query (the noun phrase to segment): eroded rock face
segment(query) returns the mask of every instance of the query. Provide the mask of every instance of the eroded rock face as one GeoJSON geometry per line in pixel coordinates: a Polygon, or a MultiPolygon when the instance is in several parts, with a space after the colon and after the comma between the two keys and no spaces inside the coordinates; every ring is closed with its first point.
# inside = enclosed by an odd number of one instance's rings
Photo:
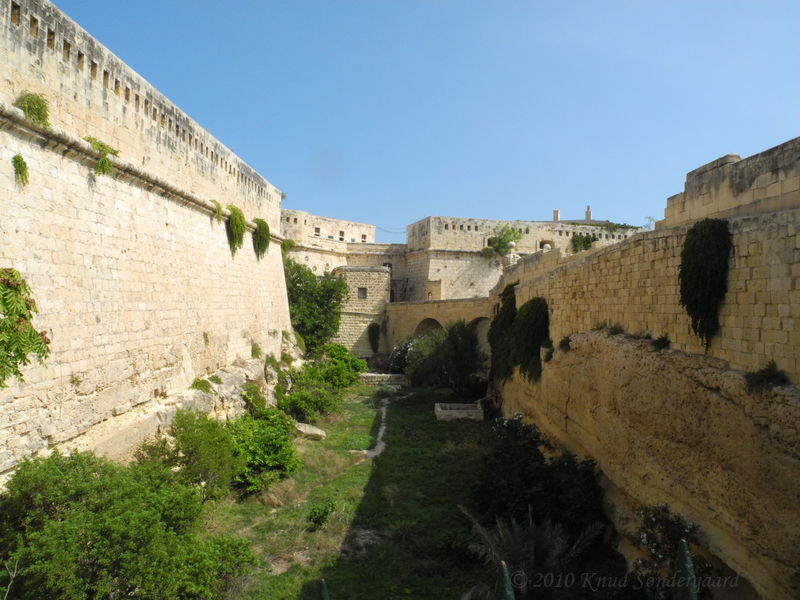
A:
{"type": "Polygon", "coordinates": [[[520,411],[558,443],[577,454],[593,457],[609,482],[613,518],[621,532],[632,535],[638,522],[632,517],[632,504],[656,505],[667,504],[676,513],[698,524],[707,538],[707,549],[748,580],[763,598],[788,600],[800,597],[798,582],[793,576],[800,561],[800,389],[785,386],[754,394],[747,392],[742,372],[728,370],[725,361],[671,350],[653,351],[649,341],[594,332],[572,336],[570,352],[558,351],[544,367],[541,381],[533,385],[517,375],[502,387],[503,413],[509,416],[520,411]]]}

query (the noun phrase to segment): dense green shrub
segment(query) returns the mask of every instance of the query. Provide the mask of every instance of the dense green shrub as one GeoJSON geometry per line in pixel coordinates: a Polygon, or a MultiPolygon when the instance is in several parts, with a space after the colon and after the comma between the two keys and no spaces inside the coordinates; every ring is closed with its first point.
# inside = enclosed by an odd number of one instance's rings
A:
{"type": "Polygon", "coordinates": [[[215,208],[214,218],[217,223],[223,223],[224,217],[221,204],[216,200],[211,199],[211,201],[215,208]]]}
{"type": "Polygon", "coordinates": [[[547,460],[541,450],[550,446],[535,426],[525,424],[519,419],[498,419],[493,423],[490,447],[478,482],[473,491],[473,501],[482,513],[496,517],[523,519],[530,513],[537,522],[547,519],[562,524],[569,532],[578,533],[593,522],[604,520],[602,509],[602,492],[595,478],[595,463],[590,460],[579,461],[569,453],[547,460]]]}
{"type": "Polygon", "coordinates": [[[573,235],[571,239],[571,246],[574,253],[577,253],[591,248],[593,243],[599,239],[595,234],[583,234],[579,233],[573,235]]]}
{"type": "Polygon", "coordinates": [[[536,381],[540,378],[542,369],[540,349],[549,339],[549,315],[547,301],[543,298],[538,297],[530,300],[520,307],[513,323],[511,335],[513,347],[512,355],[515,363],[520,366],[520,372],[530,381],[536,381]]]}
{"type": "Polygon", "coordinates": [[[510,251],[509,242],[517,243],[522,237],[522,233],[508,225],[504,225],[503,227],[496,231],[494,235],[488,238],[487,243],[488,250],[484,249],[482,255],[486,258],[491,258],[494,254],[504,256],[510,251]]]}
{"type": "Polygon", "coordinates": [[[246,382],[242,388],[242,397],[251,416],[258,418],[267,408],[267,400],[258,385],[252,382],[246,382]]]}
{"type": "Polygon", "coordinates": [[[336,277],[327,272],[319,278],[308,268],[285,256],[284,267],[291,320],[293,329],[301,335],[305,342],[308,352],[313,352],[332,338],[338,331],[342,304],[347,295],[347,285],[344,279],[336,277]]]}
{"type": "Polygon", "coordinates": [[[253,247],[257,258],[259,261],[265,255],[269,246],[270,238],[270,229],[268,224],[262,218],[255,218],[253,221],[256,227],[252,234],[253,247]]]}
{"type": "Polygon", "coordinates": [[[29,364],[29,355],[35,355],[41,364],[49,353],[50,341],[44,331],[37,332],[32,324],[33,313],[37,312],[37,306],[31,295],[31,290],[19,272],[13,269],[8,268],[0,270],[0,389],[7,387],[6,380],[13,375],[22,382],[23,378],[20,367],[29,364]]]}
{"type": "Polygon", "coordinates": [[[172,445],[166,444],[162,437],[153,444],[144,444],[138,454],[139,461],[145,462],[149,459],[158,459],[167,465],[181,467],[177,472],[178,478],[187,484],[197,486],[204,500],[221,497],[229,490],[231,481],[244,469],[243,461],[238,455],[234,441],[224,426],[200,411],[189,409],[182,409],[175,414],[169,429],[169,434],[174,440],[172,445]]]}
{"type": "Polygon", "coordinates": [[[335,389],[341,390],[358,382],[360,373],[366,372],[367,367],[366,362],[354,356],[343,346],[339,344],[327,343],[320,348],[316,355],[312,370],[317,371],[321,380],[335,389]]]}
{"type": "Polygon", "coordinates": [[[484,358],[479,349],[476,332],[462,320],[447,325],[444,330],[435,330],[412,341],[407,352],[405,373],[413,385],[447,385],[461,396],[472,397],[479,395],[484,391],[485,383],[480,376],[484,358]]]}
{"type": "Polygon", "coordinates": [[[392,373],[404,373],[407,365],[407,358],[409,350],[414,340],[412,337],[397,343],[392,350],[389,357],[389,371],[392,373]]]}
{"type": "Polygon", "coordinates": [[[679,271],[680,289],[680,300],[691,319],[692,329],[700,338],[707,350],[710,345],[712,337],[719,331],[719,311],[727,292],[727,281],[731,254],[733,249],[732,240],[727,221],[723,219],[705,219],[694,224],[687,232],[681,253],[681,263],[679,271]]]}
{"type": "Polygon", "coordinates": [[[374,323],[370,323],[367,329],[368,338],[373,354],[378,352],[381,330],[380,324],[372,322],[374,323]]]}
{"type": "MultiPolygon", "coordinates": [[[[9,598],[29,600],[83,600],[89,598],[129,598],[137,600],[207,600],[221,598],[229,581],[255,562],[245,540],[216,536],[199,537],[196,532],[201,506],[197,490],[183,485],[168,467],[153,461],[121,466],[87,452],[66,456],[55,452],[51,457],[23,461],[8,484],[7,491],[0,495],[0,560],[6,565],[17,565],[18,571],[8,591],[9,598]]],[[[9,582],[4,568],[0,574],[0,589],[9,582]]]]}
{"type": "Polygon", "coordinates": [[[511,332],[517,312],[515,292],[515,284],[508,284],[500,295],[500,304],[496,306],[494,316],[488,332],[488,337],[491,349],[491,374],[493,378],[501,381],[509,379],[512,375],[515,362],[511,332]]]}
{"type": "Polygon", "coordinates": [[[277,407],[284,412],[299,421],[314,424],[321,414],[327,414],[337,412],[342,407],[342,398],[340,394],[324,386],[309,387],[305,386],[295,387],[290,393],[278,399],[277,407]]]}
{"type": "Polygon", "coordinates": [[[49,104],[46,98],[39,94],[28,92],[24,92],[14,101],[14,106],[22,110],[27,120],[46,129],[50,127],[49,120],[49,104]]]}
{"type": "Polygon", "coordinates": [[[747,386],[747,391],[751,393],[755,391],[763,390],[773,386],[779,386],[788,384],[790,382],[788,377],[783,371],[779,370],[774,360],[770,360],[766,367],[757,371],[744,373],[747,386]]]}
{"type": "Polygon", "coordinates": [[[232,437],[236,448],[236,455],[244,460],[244,469],[233,479],[247,492],[256,492],[273,482],[298,470],[301,464],[292,442],[294,421],[281,411],[274,409],[264,409],[257,418],[247,415],[241,417],[229,423],[226,428],[232,437]]]}
{"type": "Polygon", "coordinates": [[[246,231],[246,219],[244,214],[239,208],[234,205],[228,205],[227,208],[230,214],[226,222],[226,231],[230,249],[232,256],[235,256],[236,252],[243,246],[244,240],[244,235],[246,231]]]}
{"type": "Polygon", "coordinates": [[[28,185],[29,181],[29,170],[26,162],[20,154],[17,154],[12,157],[12,163],[14,171],[15,181],[20,187],[24,187],[28,185]]]}

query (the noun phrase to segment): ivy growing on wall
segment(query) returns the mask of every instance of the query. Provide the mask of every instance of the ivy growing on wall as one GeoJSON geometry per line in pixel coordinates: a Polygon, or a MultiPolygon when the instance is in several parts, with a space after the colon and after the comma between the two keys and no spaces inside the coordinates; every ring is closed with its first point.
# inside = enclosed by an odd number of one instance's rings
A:
{"type": "Polygon", "coordinates": [[[549,341],[549,317],[547,301],[543,298],[537,297],[528,301],[520,307],[514,320],[511,334],[513,346],[513,356],[520,369],[521,373],[530,381],[538,381],[541,376],[542,366],[540,348],[549,341]]]}
{"type": "Polygon", "coordinates": [[[681,254],[681,263],[679,271],[680,289],[680,301],[690,317],[693,331],[699,336],[707,350],[713,337],[719,330],[719,311],[727,291],[727,283],[730,257],[733,249],[732,240],[727,221],[723,219],[705,219],[694,224],[687,232],[681,254]]]}
{"type": "Polygon", "coordinates": [[[29,364],[29,355],[33,354],[41,363],[48,356],[50,341],[44,332],[37,332],[31,323],[33,313],[38,312],[29,287],[18,271],[8,268],[0,270],[0,389],[7,387],[6,380],[13,375],[22,382],[20,367],[29,364]]]}
{"type": "Polygon", "coordinates": [[[513,346],[511,342],[511,332],[517,312],[516,306],[515,289],[516,283],[506,286],[500,296],[500,303],[495,309],[495,313],[488,332],[488,338],[491,349],[491,371],[494,378],[502,381],[510,378],[513,373],[513,368],[515,364],[513,354],[513,346]]]}
{"type": "Polygon", "coordinates": [[[571,241],[572,250],[576,253],[581,251],[590,249],[593,243],[599,239],[596,235],[587,233],[583,234],[579,233],[572,236],[571,241]]]}
{"type": "Polygon", "coordinates": [[[119,150],[114,148],[102,141],[92,136],[83,137],[100,155],[94,167],[94,172],[99,175],[112,175],[115,170],[111,161],[107,155],[119,156],[119,150]]]}
{"type": "Polygon", "coordinates": [[[232,256],[235,256],[236,252],[243,246],[244,236],[246,229],[246,221],[243,211],[234,205],[228,205],[227,210],[231,213],[226,223],[226,231],[232,256]]]}
{"type": "Polygon", "coordinates": [[[211,201],[215,207],[215,212],[214,217],[217,223],[222,223],[224,219],[221,204],[217,201],[212,199],[211,201]]]}
{"type": "Polygon", "coordinates": [[[372,322],[368,326],[367,331],[369,343],[374,354],[378,352],[380,336],[380,324],[372,322]]]}
{"type": "Polygon", "coordinates": [[[21,187],[25,187],[29,182],[29,173],[27,164],[24,159],[20,154],[17,154],[11,158],[14,170],[15,180],[21,187]]]}
{"type": "Polygon", "coordinates": [[[49,105],[47,100],[42,95],[28,92],[23,92],[14,103],[15,106],[23,111],[27,120],[44,128],[49,128],[49,105]]]}
{"type": "Polygon", "coordinates": [[[256,226],[252,234],[253,247],[257,258],[259,261],[265,255],[269,245],[270,239],[270,229],[268,224],[262,219],[256,217],[253,221],[256,226]]]}

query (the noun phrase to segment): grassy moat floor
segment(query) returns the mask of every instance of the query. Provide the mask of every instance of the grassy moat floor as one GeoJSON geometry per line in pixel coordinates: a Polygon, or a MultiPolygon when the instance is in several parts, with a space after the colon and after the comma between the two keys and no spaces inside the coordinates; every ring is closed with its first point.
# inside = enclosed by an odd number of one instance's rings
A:
{"type": "Polygon", "coordinates": [[[267,491],[241,501],[231,498],[208,505],[204,523],[208,531],[231,533],[247,538],[262,562],[257,569],[234,585],[228,597],[232,599],[287,600],[318,600],[320,579],[326,580],[332,600],[454,599],[485,577],[466,549],[472,538],[470,524],[456,506],[466,504],[485,450],[486,425],[472,421],[436,422],[433,414],[434,394],[425,391],[401,392],[388,399],[384,452],[372,459],[363,452],[373,446],[380,426],[380,398],[375,397],[375,388],[359,387],[348,395],[342,413],[323,418],[316,424],[328,433],[324,441],[297,440],[304,467],[291,478],[272,485],[267,491]],[[313,529],[307,518],[311,507],[328,498],[335,502],[335,510],[321,527],[313,529]]]}

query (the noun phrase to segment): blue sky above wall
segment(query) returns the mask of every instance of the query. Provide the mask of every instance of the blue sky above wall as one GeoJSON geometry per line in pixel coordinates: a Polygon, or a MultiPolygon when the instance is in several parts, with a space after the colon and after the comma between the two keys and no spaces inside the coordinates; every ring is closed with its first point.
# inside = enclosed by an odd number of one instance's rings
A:
{"type": "Polygon", "coordinates": [[[249,0],[231,3],[190,0],[115,2],[56,0],[58,6],[288,195],[284,206],[318,214],[377,224],[380,241],[404,241],[405,225],[430,214],[502,219],[549,220],[557,207],[565,219],[582,217],[585,206],[591,203],[595,217],[643,225],[647,216],[662,218],[666,197],[682,190],[684,173],[729,152],[747,156],[800,135],[800,4],[791,0],[751,2],[742,0],[565,2],[437,0],[249,0]]]}

